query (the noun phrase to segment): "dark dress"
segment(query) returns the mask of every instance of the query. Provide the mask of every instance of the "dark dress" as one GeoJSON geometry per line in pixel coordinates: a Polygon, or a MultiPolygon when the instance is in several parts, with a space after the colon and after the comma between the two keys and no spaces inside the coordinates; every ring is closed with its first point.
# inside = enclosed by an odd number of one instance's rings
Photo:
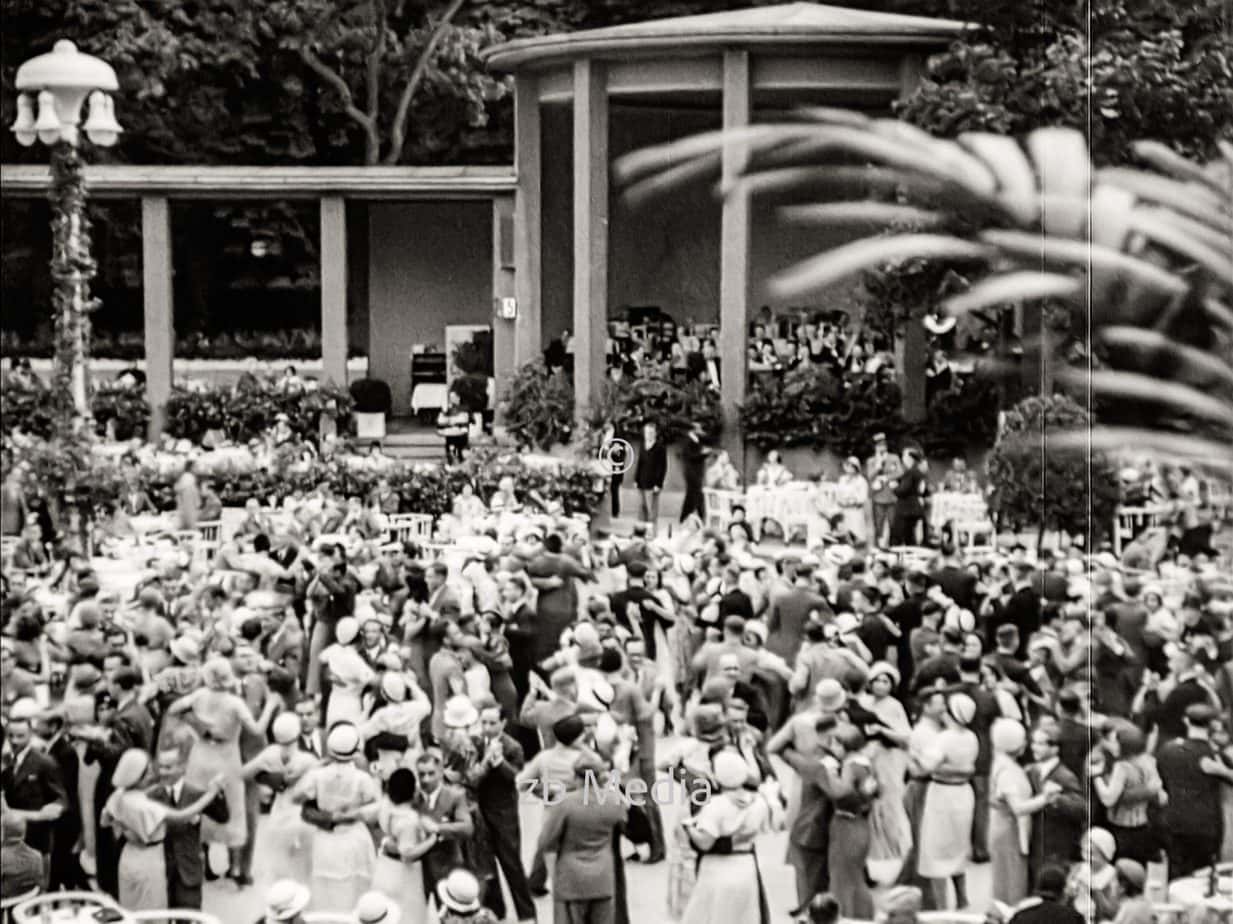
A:
{"type": "Polygon", "coordinates": [[[657,489],[662,489],[667,473],[667,452],[666,445],[661,441],[648,448],[644,448],[638,455],[635,471],[635,485],[640,490],[647,491],[657,489]]]}

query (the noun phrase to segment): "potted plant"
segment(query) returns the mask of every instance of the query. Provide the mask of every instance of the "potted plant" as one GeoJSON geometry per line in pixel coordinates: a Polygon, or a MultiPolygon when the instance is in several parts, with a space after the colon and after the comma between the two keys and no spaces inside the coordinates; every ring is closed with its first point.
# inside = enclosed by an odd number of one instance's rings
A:
{"type": "Polygon", "coordinates": [[[354,414],[356,422],[356,436],[362,440],[382,440],[386,434],[386,418],[392,410],[392,393],[387,383],[381,380],[366,377],[355,381],[350,386],[349,390],[354,402],[354,414]]]}

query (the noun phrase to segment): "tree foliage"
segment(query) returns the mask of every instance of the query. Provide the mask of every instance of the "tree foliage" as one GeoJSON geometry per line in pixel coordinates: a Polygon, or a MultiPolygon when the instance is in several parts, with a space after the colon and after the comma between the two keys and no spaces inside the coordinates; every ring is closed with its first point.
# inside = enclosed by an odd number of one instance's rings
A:
{"type": "Polygon", "coordinates": [[[999,2],[957,3],[955,12],[984,26],[973,39],[964,39],[931,61],[920,87],[900,108],[900,116],[932,133],[949,138],[968,130],[1020,135],[1042,125],[1068,126],[1085,131],[1096,165],[1132,162],[1131,142],[1149,136],[1183,154],[1205,158],[1213,155],[1215,139],[1233,134],[1233,41],[1230,37],[1228,5],[1218,0],[1190,0],[1180,3],[1157,3],[1152,0],[1093,0],[1086,4],[1048,0],[1038,4],[999,2]]]}
{"type": "Polygon", "coordinates": [[[988,478],[993,491],[993,505],[1002,525],[1018,529],[1031,525],[1043,530],[1061,530],[1074,535],[1087,535],[1090,529],[1095,539],[1108,529],[1119,497],[1115,469],[1100,452],[1087,457],[1046,452],[1049,433],[1084,429],[1092,423],[1087,411],[1067,395],[1028,397],[1006,413],[1002,432],[987,461],[988,478]]]}

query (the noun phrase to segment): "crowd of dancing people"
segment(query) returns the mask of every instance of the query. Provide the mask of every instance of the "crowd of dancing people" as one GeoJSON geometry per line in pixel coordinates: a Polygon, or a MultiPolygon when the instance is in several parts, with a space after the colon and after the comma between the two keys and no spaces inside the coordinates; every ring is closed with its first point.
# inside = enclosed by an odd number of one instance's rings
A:
{"type": "Polygon", "coordinates": [[[628,922],[627,864],[667,864],[664,919],[760,924],[788,911],[811,921],[882,916],[902,924],[920,910],[972,908],[965,875],[976,864],[992,864],[991,915],[1147,922],[1149,867],[1178,880],[1233,855],[1233,575],[1213,551],[1170,552],[1149,568],[1130,568],[1108,551],[1010,549],[967,556],[948,544],[912,565],[862,542],[829,541],[821,548],[764,547],[691,518],[667,535],[640,523],[627,535],[592,534],[580,520],[536,512],[510,487],[498,506],[473,497],[447,551],[382,536],[322,533],[347,501],[324,492],[272,510],[262,498],[208,560],[187,546],[166,555],[129,590],[108,586],[107,571],[79,557],[58,594],[10,569],[3,601],[3,896],[36,889],[103,889],[129,910],[202,907],[204,882],[225,877],[264,896],[269,921],[293,921],[309,909],[389,922],[535,920],[537,897],[549,895],[556,924],[628,922]],[[795,895],[767,895],[762,871],[784,862],[793,869],[795,895]],[[787,829],[787,855],[767,851],[767,832],[787,829]]]}

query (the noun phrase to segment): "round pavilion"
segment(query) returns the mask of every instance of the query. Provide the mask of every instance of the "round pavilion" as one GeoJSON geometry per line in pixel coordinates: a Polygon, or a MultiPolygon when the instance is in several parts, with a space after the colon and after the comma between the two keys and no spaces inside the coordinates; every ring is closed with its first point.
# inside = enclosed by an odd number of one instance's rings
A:
{"type": "MultiPolygon", "coordinates": [[[[755,204],[733,197],[721,202],[711,188],[694,187],[635,209],[609,187],[610,162],[629,151],[706,131],[770,120],[800,105],[842,106],[882,115],[917,84],[925,55],[945,47],[963,28],[962,23],[799,2],[513,41],[488,51],[489,65],[516,76],[516,189],[514,254],[517,307],[514,337],[518,364],[538,357],[542,344],[569,330],[573,335],[576,399],[580,408],[589,405],[604,375],[608,320],[655,306],[678,322],[716,335],[727,437],[739,447],[735,410],[745,393],[747,322],[764,305],[781,309],[762,293],[761,283],[771,272],[827,245],[825,233],[781,227],[755,204]]],[[[740,170],[740,151],[725,151],[724,173],[740,170]]]]}

